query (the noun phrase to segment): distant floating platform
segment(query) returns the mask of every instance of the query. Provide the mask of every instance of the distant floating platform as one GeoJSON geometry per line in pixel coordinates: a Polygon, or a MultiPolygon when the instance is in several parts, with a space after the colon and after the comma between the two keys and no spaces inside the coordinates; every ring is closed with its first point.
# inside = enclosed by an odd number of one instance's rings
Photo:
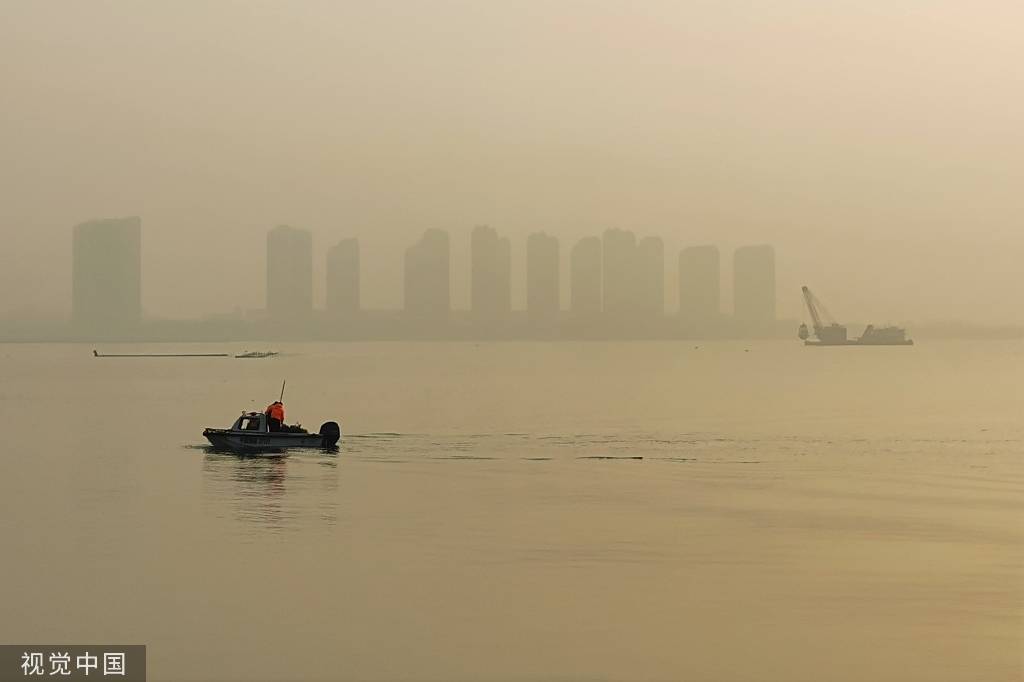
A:
{"type": "Polygon", "coordinates": [[[94,357],[101,358],[173,358],[196,357],[229,357],[228,353],[152,353],[130,354],[109,354],[101,353],[94,349],[93,352],[94,357]]]}
{"type": "Polygon", "coordinates": [[[247,351],[233,356],[237,359],[259,359],[273,357],[279,354],[275,351],[247,351]]]}

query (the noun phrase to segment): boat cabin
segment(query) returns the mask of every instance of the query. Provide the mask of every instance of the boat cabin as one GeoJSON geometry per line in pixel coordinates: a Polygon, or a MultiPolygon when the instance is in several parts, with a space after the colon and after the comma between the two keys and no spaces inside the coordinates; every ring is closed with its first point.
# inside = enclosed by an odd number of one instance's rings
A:
{"type": "Polygon", "coordinates": [[[269,432],[269,427],[266,415],[258,412],[248,412],[241,415],[236,421],[232,427],[232,431],[269,432]]]}

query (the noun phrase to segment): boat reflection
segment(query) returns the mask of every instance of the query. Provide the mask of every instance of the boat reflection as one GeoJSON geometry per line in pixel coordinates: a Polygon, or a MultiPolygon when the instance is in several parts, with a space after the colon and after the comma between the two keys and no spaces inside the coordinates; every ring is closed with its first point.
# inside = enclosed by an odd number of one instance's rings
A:
{"type": "Polygon", "coordinates": [[[248,457],[222,453],[209,449],[202,462],[203,478],[202,495],[204,509],[220,519],[270,531],[293,531],[333,525],[337,521],[338,453],[295,454],[276,456],[248,457]]]}

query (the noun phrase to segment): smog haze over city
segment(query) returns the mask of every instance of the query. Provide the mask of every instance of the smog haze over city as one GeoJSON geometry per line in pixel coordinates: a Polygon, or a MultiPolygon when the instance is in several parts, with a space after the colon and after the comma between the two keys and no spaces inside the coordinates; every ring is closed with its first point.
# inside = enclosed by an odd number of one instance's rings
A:
{"type": "Polygon", "coordinates": [[[0,557],[0,679],[108,679],[108,654],[120,679],[166,681],[519,682],[1019,682],[1024,679],[1024,100],[1024,2],[943,0],[405,0],[394,2],[303,0],[0,0],[0,288],[0,557]]]}
{"type": "Polygon", "coordinates": [[[1024,257],[1021,68],[1024,52],[1017,28],[1024,18],[1021,4],[786,2],[772,3],[473,3],[469,2],[379,3],[272,2],[3,4],[3,187],[0,286],[19,293],[0,302],[0,318],[68,318],[71,306],[71,229],[88,219],[142,217],[142,309],[149,318],[190,318],[264,308],[266,231],[281,223],[310,230],[313,236],[314,306],[325,306],[325,253],[338,240],[358,237],[362,258],[362,306],[398,310],[403,304],[402,253],[428,228],[448,230],[451,241],[451,301],[455,309],[470,307],[470,230],[487,223],[512,242],[512,308],[524,309],[526,236],[540,230],[561,239],[562,308],[569,305],[569,251],[577,240],[616,227],[664,239],[666,311],[676,310],[676,254],[688,245],[715,244],[722,251],[723,309],[731,309],[731,252],[738,245],[768,243],[777,249],[779,317],[802,318],[801,284],[809,284],[846,320],[906,323],[957,321],[998,326],[1024,323],[1024,296],[1016,272],[1024,257]]]}

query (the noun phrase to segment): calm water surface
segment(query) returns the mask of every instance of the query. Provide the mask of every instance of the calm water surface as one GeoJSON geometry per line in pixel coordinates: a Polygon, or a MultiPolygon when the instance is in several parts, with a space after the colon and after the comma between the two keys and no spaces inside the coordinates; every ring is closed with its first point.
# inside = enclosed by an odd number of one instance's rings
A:
{"type": "MultiPolygon", "coordinates": [[[[703,344],[284,344],[284,356],[267,360],[201,359],[93,359],[90,346],[0,345],[0,408],[5,429],[0,480],[0,642],[148,644],[151,679],[536,680],[1021,680],[1024,669],[1024,343],[935,343],[909,348],[806,349],[794,343],[703,344]],[[346,436],[338,453],[300,452],[281,458],[245,458],[209,453],[203,446],[203,426],[228,426],[242,409],[260,409],[274,398],[286,377],[288,418],[314,429],[327,419],[340,420],[346,436]]],[[[183,345],[104,347],[104,351],[169,352],[183,345]]],[[[207,344],[191,349],[236,352],[242,347],[207,344]]]]}

